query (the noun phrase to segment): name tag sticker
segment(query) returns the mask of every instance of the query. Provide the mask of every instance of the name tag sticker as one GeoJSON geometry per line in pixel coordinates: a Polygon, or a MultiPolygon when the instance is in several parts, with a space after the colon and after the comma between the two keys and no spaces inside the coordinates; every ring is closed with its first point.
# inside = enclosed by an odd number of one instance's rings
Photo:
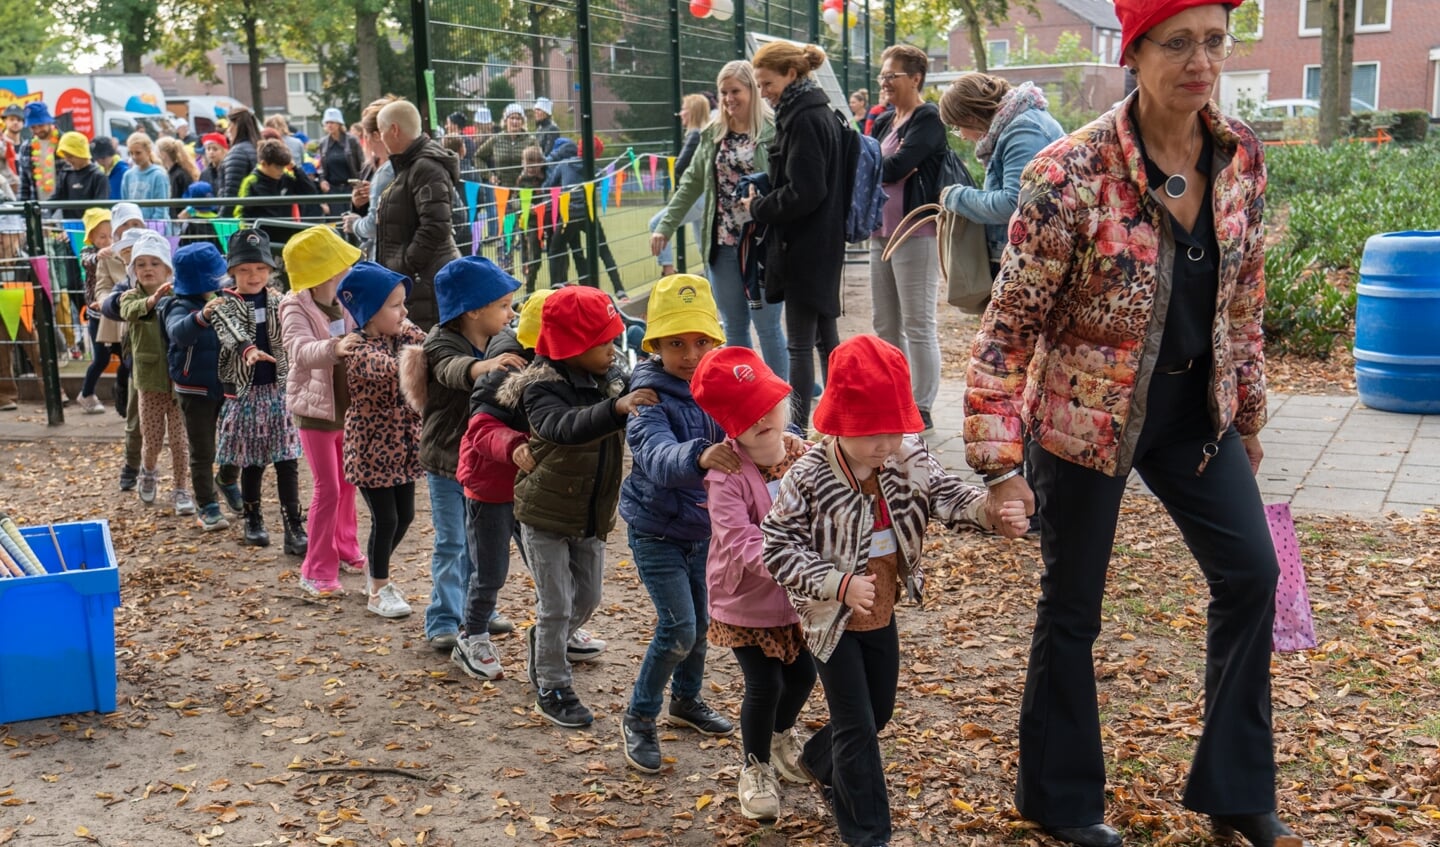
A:
{"type": "Polygon", "coordinates": [[[256,307],[254,310],[254,320],[257,325],[264,324],[266,321],[266,309],[263,307],[256,307]]]}
{"type": "Polygon", "coordinates": [[[872,532],[869,557],[873,559],[896,553],[897,549],[896,537],[893,529],[888,529],[872,532]]]}
{"type": "Polygon", "coordinates": [[[332,337],[339,337],[345,334],[345,322],[342,318],[330,322],[329,327],[329,332],[332,337]]]}

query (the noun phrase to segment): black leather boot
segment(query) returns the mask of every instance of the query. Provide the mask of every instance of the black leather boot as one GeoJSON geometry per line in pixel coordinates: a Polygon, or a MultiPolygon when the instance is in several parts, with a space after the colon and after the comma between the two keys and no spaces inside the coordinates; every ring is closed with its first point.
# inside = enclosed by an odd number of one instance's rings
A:
{"type": "Polygon", "coordinates": [[[244,532],[243,543],[250,546],[263,547],[268,547],[270,542],[269,536],[265,526],[260,502],[245,502],[243,507],[244,515],[244,532]]]}
{"type": "Polygon", "coordinates": [[[1280,820],[1275,812],[1261,814],[1230,816],[1211,816],[1215,834],[1219,837],[1233,839],[1236,834],[1243,836],[1254,847],[1303,847],[1304,842],[1280,820]]]}
{"type": "Polygon", "coordinates": [[[291,555],[302,556],[306,555],[308,548],[308,537],[305,530],[304,520],[297,509],[292,511],[286,510],[283,517],[284,533],[284,552],[291,555]]]}
{"type": "Polygon", "coordinates": [[[1117,831],[1105,824],[1094,824],[1089,826],[1075,827],[1042,827],[1044,832],[1056,840],[1079,847],[1121,847],[1123,840],[1117,831]]]}

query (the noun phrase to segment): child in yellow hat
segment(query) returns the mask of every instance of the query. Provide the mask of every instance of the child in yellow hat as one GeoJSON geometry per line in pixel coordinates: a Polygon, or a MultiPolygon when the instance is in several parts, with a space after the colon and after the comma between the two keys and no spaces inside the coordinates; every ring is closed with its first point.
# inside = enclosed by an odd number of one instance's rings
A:
{"type": "MultiPolygon", "coordinates": [[[[85,285],[85,304],[97,303],[96,285],[98,280],[100,251],[112,244],[111,213],[109,209],[93,208],[84,211],[83,220],[85,237],[80,259],[85,285]]],[[[122,343],[107,343],[100,340],[101,318],[97,309],[87,313],[87,326],[94,352],[92,361],[86,372],[78,401],[83,414],[99,414],[105,412],[105,407],[94,393],[99,380],[112,359],[122,355],[122,343]]]]}

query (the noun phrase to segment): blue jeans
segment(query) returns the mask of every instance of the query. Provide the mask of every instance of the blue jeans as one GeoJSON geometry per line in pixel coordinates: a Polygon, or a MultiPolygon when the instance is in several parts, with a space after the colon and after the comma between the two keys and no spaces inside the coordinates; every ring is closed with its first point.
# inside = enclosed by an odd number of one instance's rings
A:
{"type": "Polygon", "coordinates": [[[736,246],[716,246],[715,251],[715,263],[710,266],[710,280],[726,336],[726,346],[753,349],[750,327],[753,322],[759,341],[762,358],[781,380],[788,380],[790,361],[786,346],[786,338],[781,325],[783,304],[766,302],[761,309],[752,310],[746,297],[736,246]]]}
{"type": "MultiPolygon", "coordinates": [[[[690,223],[692,238],[687,247],[690,252],[687,258],[695,257],[701,250],[701,219],[704,210],[705,198],[703,194],[695,202],[680,221],[680,228],[690,223]]],[[[675,253],[673,237],[656,257],[657,263],[662,267],[675,265],[675,253]]],[[[651,233],[655,232],[659,222],[666,212],[666,208],[662,207],[649,221],[648,228],[651,233]]]]}
{"type": "Polygon", "coordinates": [[[672,680],[672,698],[694,698],[699,696],[703,679],[709,619],[705,573],[710,540],[679,541],[638,532],[632,528],[629,532],[629,541],[639,575],[654,604],[658,619],[655,633],[647,649],[633,691],[628,712],[639,717],[653,718],[659,715],[667,680],[672,680]]]}
{"type": "Polygon", "coordinates": [[[465,499],[461,483],[443,476],[427,473],[431,509],[435,535],[431,563],[432,588],[431,601],[425,612],[425,636],[430,639],[443,634],[458,632],[464,619],[472,566],[467,552],[465,499]]]}

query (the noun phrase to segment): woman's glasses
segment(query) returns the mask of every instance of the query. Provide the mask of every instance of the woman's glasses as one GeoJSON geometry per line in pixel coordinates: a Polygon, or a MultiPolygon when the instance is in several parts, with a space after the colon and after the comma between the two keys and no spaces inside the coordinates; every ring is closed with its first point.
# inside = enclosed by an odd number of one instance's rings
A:
{"type": "Polygon", "coordinates": [[[1237,41],[1233,35],[1226,33],[1213,35],[1204,39],[1198,40],[1183,36],[1176,36],[1161,42],[1147,36],[1140,36],[1145,40],[1157,45],[1167,60],[1174,63],[1183,63],[1188,61],[1201,46],[1210,60],[1218,62],[1226,59],[1233,54],[1237,41]]]}

